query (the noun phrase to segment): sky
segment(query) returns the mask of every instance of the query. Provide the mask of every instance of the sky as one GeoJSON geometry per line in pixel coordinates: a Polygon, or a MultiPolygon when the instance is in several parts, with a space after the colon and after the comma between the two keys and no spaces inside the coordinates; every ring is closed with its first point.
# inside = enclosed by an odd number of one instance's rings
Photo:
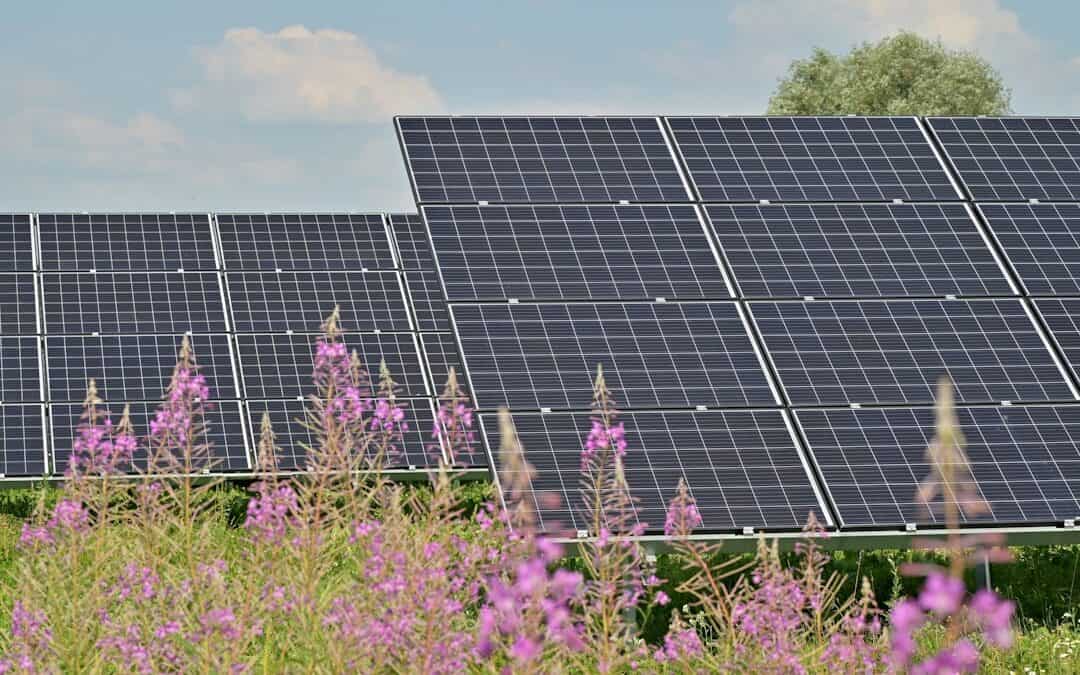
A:
{"type": "Polygon", "coordinates": [[[0,56],[0,211],[415,211],[392,123],[394,114],[448,113],[453,114],[760,114],[789,63],[819,47],[843,53],[856,44],[907,29],[980,54],[1003,74],[1017,114],[1080,114],[1080,45],[1075,40],[1080,4],[1074,0],[742,0],[705,2],[597,1],[434,2],[185,0],[180,2],[54,0],[5,6],[0,56]]]}

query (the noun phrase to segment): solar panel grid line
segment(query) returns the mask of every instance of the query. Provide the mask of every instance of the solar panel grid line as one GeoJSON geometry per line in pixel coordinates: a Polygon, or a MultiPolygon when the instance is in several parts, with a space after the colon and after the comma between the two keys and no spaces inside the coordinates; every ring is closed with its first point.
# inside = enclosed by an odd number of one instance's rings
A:
{"type": "MultiPolygon", "coordinates": [[[[203,439],[210,444],[209,453],[210,467],[198,467],[198,473],[229,473],[249,471],[253,467],[247,424],[240,399],[209,401],[205,406],[204,419],[207,433],[203,439]]],[[[53,403],[48,406],[50,437],[50,449],[53,471],[58,474],[65,472],[83,411],[82,405],[73,403],[53,403]]],[[[131,417],[138,443],[134,464],[125,473],[133,473],[146,470],[150,451],[149,438],[151,422],[162,401],[135,401],[121,405],[115,404],[103,406],[114,423],[118,422],[126,406],[130,405],[131,417]]]]}
{"type": "Polygon", "coordinates": [[[0,336],[0,403],[37,403],[45,400],[43,379],[42,375],[43,365],[40,340],[39,336],[0,336]]]}
{"type": "Polygon", "coordinates": [[[592,386],[598,365],[604,364],[604,373],[618,403],[629,409],[648,408],[671,409],[705,407],[755,407],[780,405],[780,398],[764,367],[763,358],[751,339],[745,317],[735,301],[691,302],[492,303],[451,304],[451,315],[471,394],[480,410],[506,406],[513,410],[574,409],[588,408],[592,401],[592,386]],[[588,332],[596,328],[596,338],[588,332]]]}
{"type": "Polygon", "coordinates": [[[1003,252],[1025,293],[1032,296],[1061,296],[1080,295],[1080,204],[1064,202],[1014,203],[983,202],[974,205],[991,236],[1003,252]]]}
{"type": "Polygon", "coordinates": [[[37,302],[37,275],[32,272],[21,272],[17,273],[0,273],[0,324],[0,335],[30,335],[40,333],[40,321],[37,302]]]}
{"type": "Polygon", "coordinates": [[[471,386],[460,360],[460,348],[457,337],[453,332],[445,333],[419,333],[418,336],[427,374],[432,387],[431,393],[432,397],[437,398],[442,395],[448,379],[449,368],[454,368],[460,384],[465,385],[471,392],[471,386]]]}
{"type": "Polygon", "coordinates": [[[704,207],[712,233],[719,241],[722,254],[741,298],[758,300],[796,298],[895,298],[1016,295],[1020,292],[966,204],[944,203],[906,203],[902,204],[844,203],[786,204],[708,204],[704,207]]]}
{"type": "MultiPolygon", "coordinates": [[[[838,511],[841,529],[870,529],[911,525],[939,527],[945,525],[940,494],[932,504],[921,503],[917,496],[920,486],[934,474],[932,465],[925,452],[935,433],[935,409],[928,406],[887,407],[795,409],[796,419],[821,470],[824,485],[838,511]]],[[[960,509],[963,525],[1061,523],[1080,515],[1080,406],[1065,404],[1028,404],[1011,406],[979,405],[956,408],[974,478],[963,486],[975,492],[991,508],[987,514],[973,509],[960,509]]]]}
{"type": "Polygon", "coordinates": [[[329,271],[231,272],[224,274],[233,328],[235,333],[318,333],[336,305],[341,309],[341,329],[347,332],[407,332],[415,330],[407,305],[403,281],[395,270],[370,270],[365,272],[329,271]]]}
{"type": "MultiPolygon", "coordinates": [[[[312,447],[318,441],[305,425],[307,400],[287,399],[250,399],[245,402],[246,413],[251,443],[256,450],[255,461],[261,461],[257,451],[263,413],[269,414],[275,432],[278,448],[278,466],[283,470],[304,470],[305,446],[312,447]]],[[[439,442],[439,449],[433,458],[430,440],[430,431],[435,419],[434,407],[430,398],[404,398],[399,401],[406,411],[405,423],[409,426],[394,457],[389,458],[390,464],[383,468],[412,470],[434,466],[438,458],[446,459],[446,453],[439,442]]]]}
{"type": "Polygon", "coordinates": [[[1022,298],[963,300],[884,300],[752,301],[747,305],[788,405],[795,407],[864,405],[916,404],[933,402],[939,376],[951,374],[959,403],[999,402],[1076,401],[1078,392],[1022,298]]]}
{"type": "Polygon", "coordinates": [[[898,199],[905,201],[959,201],[964,199],[929,140],[916,117],[703,117],[666,117],[665,120],[700,202],[776,202],[855,201],[888,202],[898,199]]]}
{"type": "Polygon", "coordinates": [[[391,233],[391,238],[401,269],[406,271],[430,269],[434,263],[431,243],[426,226],[420,214],[404,214],[397,213],[389,215],[387,219],[391,233]]]}
{"type": "Polygon", "coordinates": [[[1037,316],[1053,352],[1071,374],[1075,389],[1080,383],[1080,298],[1057,297],[1030,299],[1035,309],[1034,316],[1037,316]]]}
{"type": "Polygon", "coordinates": [[[45,405],[39,404],[0,404],[0,478],[45,476],[49,473],[48,454],[46,450],[46,422],[45,405]]]}
{"type": "MultiPolygon", "coordinates": [[[[755,529],[800,529],[812,510],[824,525],[832,527],[833,517],[813,482],[805,457],[784,410],[775,409],[695,411],[623,411],[618,420],[625,425],[629,448],[624,458],[624,471],[632,494],[637,498],[633,507],[638,522],[648,522],[651,532],[662,528],[667,504],[676,492],[679,481],[685,479],[705,521],[697,533],[743,531],[748,527],[755,529]]],[[[552,517],[564,528],[595,535],[586,517],[580,520],[580,448],[589,428],[590,412],[512,413],[512,417],[526,458],[538,472],[526,497],[532,499],[547,532],[555,529],[552,517]],[[559,506],[550,505],[550,495],[559,495],[559,506]]],[[[493,449],[500,443],[497,416],[482,412],[478,419],[495,475],[500,497],[505,504],[506,485],[516,480],[506,474],[493,449]]]]}
{"type": "Polygon", "coordinates": [[[403,277],[414,327],[419,332],[448,332],[451,330],[446,299],[442,287],[442,283],[436,271],[406,270],[401,273],[403,277]]]}
{"type": "Polygon", "coordinates": [[[396,269],[397,265],[384,213],[220,213],[216,215],[225,271],[352,271],[396,269]]]}
{"type": "Polygon", "coordinates": [[[935,132],[940,144],[973,201],[1067,201],[1080,199],[1080,118],[1056,117],[1015,116],[1011,117],[927,117],[926,122],[935,132]]]}
{"type": "Polygon", "coordinates": [[[925,118],[920,116],[915,118],[918,126],[921,131],[926,142],[940,165],[944,168],[946,175],[958,198],[967,202],[971,201],[969,192],[963,187],[958,173],[952,163],[946,159],[946,154],[939,141],[925,118]]]}
{"type": "Polygon", "coordinates": [[[421,212],[430,232],[433,257],[447,298],[452,302],[498,301],[510,299],[544,301],[654,299],[660,297],[687,299],[731,299],[735,293],[698,207],[688,204],[559,205],[423,206],[421,212]]]}
{"type": "MultiPolygon", "coordinates": [[[[1038,307],[1037,301],[1025,299],[1022,303],[1023,308],[1029,319],[1036,328],[1047,350],[1059,368],[1075,399],[1080,400],[1080,353],[1068,348],[1061,338],[1062,332],[1058,329],[1051,327],[1047,316],[1038,307]]],[[[1073,320],[1073,326],[1077,328],[1076,338],[1080,339],[1080,324],[1073,320]]],[[[1076,304],[1076,309],[1080,317],[1080,304],[1076,304]]],[[[1061,300],[1063,306],[1069,301],[1061,300]]]]}
{"type": "MultiPolygon", "coordinates": [[[[176,365],[182,335],[109,335],[105,336],[45,336],[45,365],[47,401],[77,403],[85,400],[89,379],[95,380],[99,397],[109,403],[159,400],[164,396],[176,365]]],[[[229,336],[224,334],[191,335],[190,342],[198,371],[206,378],[211,400],[238,399],[240,390],[236,385],[236,370],[229,336]]]]}
{"type": "Polygon", "coordinates": [[[222,283],[217,272],[100,272],[94,273],[51,272],[42,274],[43,326],[47,334],[87,335],[94,334],[154,333],[167,334],[227,332],[230,328],[226,316],[222,283]]]}
{"type": "Polygon", "coordinates": [[[114,272],[166,271],[212,271],[218,268],[213,242],[213,227],[210,217],[204,214],[148,213],[99,213],[91,214],[51,213],[37,215],[37,243],[42,261],[42,271],[73,272],[105,271],[114,272]]]}
{"type": "Polygon", "coordinates": [[[0,213],[0,261],[0,272],[32,272],[38,270],[35,248],[34,223],[33,214],[15,213],[0,213]]]}
{"type": "Polygon", "coordinates": [[[614,203],[622,201],[689,201],[693,198],[675,161],[658,117],[560,116],[477,116],[415,117],[397,116],[395,124],[417,203],[544,203],[577,202],[614,203]]]}

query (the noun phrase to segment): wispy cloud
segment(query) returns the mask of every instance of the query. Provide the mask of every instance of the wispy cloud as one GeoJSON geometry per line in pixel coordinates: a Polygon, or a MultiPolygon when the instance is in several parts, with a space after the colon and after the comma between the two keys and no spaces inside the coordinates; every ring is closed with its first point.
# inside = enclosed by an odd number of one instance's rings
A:
{"type": "Polygon", "coordinates": [[[249,120],[268,121],[383,122],[395,114],[440,111],[443,106],[441,97],[425,76],[398,71],[383,63],[373,49],[355,34],[333,29],[311,30],[300,24],[269,33],[253,28],[234,28],[226,31],[221,41],[213,46],[195,48],[195,55],[203,70],[203,82],[192,88],[172,92],[173,103],[182,108],[207,103],[237,110],[249,120]]]}

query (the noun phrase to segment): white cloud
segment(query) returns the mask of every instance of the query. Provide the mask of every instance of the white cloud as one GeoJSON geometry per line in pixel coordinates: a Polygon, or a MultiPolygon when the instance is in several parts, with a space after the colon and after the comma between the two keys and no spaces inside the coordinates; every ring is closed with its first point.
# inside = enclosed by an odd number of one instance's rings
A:
{"type": "Polygon", "coordinates": [[[384,122],[394,115],[440,111],[443,106],[440,96],[425,76],[397,71],[381,62],[374,50],[355,34],[331,29],[311,30],[301,25],[294,25],[269,34],[253,27],[228,29],[219,44],[195,49],[195,55],[203,69],[204,82],[194,88],[172,92],[173,103],[181,108],[204,104],[237,108],[250,120],[269,121],[384,122]]]}

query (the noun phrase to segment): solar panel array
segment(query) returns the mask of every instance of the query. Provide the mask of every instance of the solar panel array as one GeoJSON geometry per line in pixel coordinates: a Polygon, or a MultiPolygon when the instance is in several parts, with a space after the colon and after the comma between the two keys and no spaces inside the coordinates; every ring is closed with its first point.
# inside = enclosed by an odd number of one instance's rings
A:
{"type": "Polygon", "coordinates": [[[627,476],[642,519],[658,527],[679,479],[686,479],[710,530],[796,529],[811,511],[844,529],[942,525],[941,503],[917,503],[916,488],[931,472],[924,453],[933,433],[936,384],[944,373],[952,376],[975,483],[971,488],[988,509],[964,511],[967,523],[1058,524],[1080,517],[1080,438],[1077,434],[1080,337],[1080,127],[1074,119],[854,117],[747,117],[593,118],[398,118],[397,126],[421,216],[430,236],[461,354],[497,477],[504,486],[514,479],[493,457],[499,442],[494,409],[509,406],[529,461],[538,469],[533,498],[546,527],[586,527],[578,511],[579,448],[588,429],[589,381],[601,363],[628,427],[627,476]],[[637,174],[607,162],[608,173],[566,158],[634,156],[644,150],[654,161],[636,165],[637,174]],[[583,128],[649,130],[648,136],[561,133],[583,128]],[[681,180],[671,176],[667,156],[674,157],[681,180]],[[559,495],[558,507],[542,493],[559,495]]]}
{"type": "MultiPolygon", "coordinates": [[[[325,317],[339,304],[345,344],[375,377],[385,361],[404,406],[409,429],[390,461],[390,468],[430,467],[442,451],[431,449],[435,394],[420,347],[421,339],[386,219],[382,214],[15,214],[0,216],[0,366],[0,473],[9,477],[60,474],[66,469],[90,378],[115,421],[125,404],[130,402],[136,432],[143,436],[173,372],[181,340],[186,336],[211,392],[207,415],[208,437],[214,447],[211,471],[249,471],[255,467],[258,427],[263,409],[268,411],[282,447],[279,469],[305,467],[304,399],[312,392],[313,343],[325,317]]],[[[428,317],[448,317],[438,284],[423,309],[428,317]]],[[[432,265],[412,270],[435,275],[432,265]]],[[[454,352],[448,350],[440,362],[451,363],[454,352]]],[[[147,461],[145,451],[135,458],[139,466],[147,461]]]]}

